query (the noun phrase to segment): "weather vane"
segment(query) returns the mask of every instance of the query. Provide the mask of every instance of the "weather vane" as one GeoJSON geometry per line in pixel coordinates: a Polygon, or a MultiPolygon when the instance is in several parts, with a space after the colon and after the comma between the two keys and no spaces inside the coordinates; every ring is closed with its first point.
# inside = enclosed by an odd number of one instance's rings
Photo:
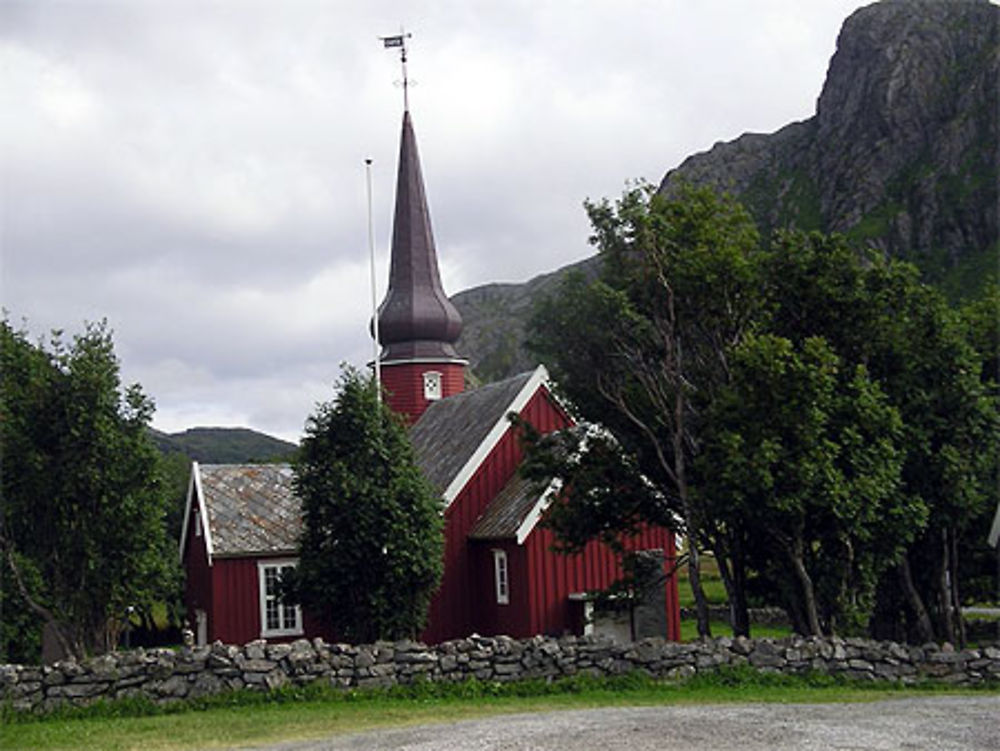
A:
{"type": "Polygon", "coordinates": [[[409,81],[407,73],[407,56],[406,39],[411,38],[413,34],[407,33],[402,28],[399,34],[391,36],[380,37],[384,44],[384,48],[399,48],[401,54],[402,78],[402,84],[404,99],[404,111],[408,111],[408,95],[409,81]]]}

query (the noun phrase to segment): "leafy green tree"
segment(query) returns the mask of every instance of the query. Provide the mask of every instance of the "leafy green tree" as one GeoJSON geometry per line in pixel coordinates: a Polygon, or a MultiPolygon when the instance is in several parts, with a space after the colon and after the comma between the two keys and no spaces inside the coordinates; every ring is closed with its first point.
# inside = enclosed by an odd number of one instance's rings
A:
{"type": "MultiPolygon", "coordinates": [[[[658,522],[675,509],[683,520],[688,543],[689,577],[697,606],[699,633],[709,635],[708,609],[700,583],[699,550],[708,545],[708,528],[691,497],[690,463],[697,453],[701,416],[696,404],[728,379],[728,350],[751,331],[760,305],[757,272],[760,240],[748,214],[738,204],[707,189],[686,188],[672,200],[642,186],[628,190],[614,206],[607,201],[587,205],[602,263],[600,278],[589,285],[582,277],[568,279],[557,296],[541,303],[530,323],[529,345],[550,364],[562,391],[591,420],[606,427],[643,475],[660,491],[649,521],[658,522]]],[[[569,484],[567,514],[586,507],[582,500],[595,489],[569,484]]],[[[726,552],[714,544],[722,576],[731,595],[735,595],[726,552]]],[[[606,495],[611,504],[635,502],[613,494],[606,495]]],[[[748,624],[740,623],[736,628],[745,633],[748,624]]]]}
{"type": "Polygon", "coordinates": [[[996,495],[997,454],[1000,449],[1000,423],[995,396],[991,396],[989,383],[981,378],[983,358],[973,347],[956,311],[951,310],[940,292],[918,281],[915,269],[902,263],[873,269],[870,285],[872,302],[881,315],[870,345],[869,366],[903,417],[907,452],[903,469],[903,492],[920,499],[930,510],[925,533],[900,561],[899,579],[905,598],[906,614],[918,639],[936,638],[964,644],[963,622],[960,615],[962,570],[960,558],[971,536],[981,536],[976,521],[996,495]]]}
{"type": "MultiPolygon", "coordinates": [[[[614,525],[626,531],[640,518],[657,523],[674,511],[681,516],[693,557],[701,546],[713,550],[728,593],[736,632],[745,634],[748,578],[774,583],[794,610],[801,631],[857,630],[874,611],[873,628],[907,619],[909,637],[961,640],[961,552],[980,531],[983,509],[995,502],[999,439],[996,380],[998,304],[996,294],[958,316],[935,289],[921,283],[913,267],[850,247],[843,237],[782,230],[763,249],[738,205],[692,188],[675,201],[638,190],[627,191],[619,203],[588,205],[603,266],[597,282],[569,277],[556,296],[538,306],[530,326],[530,344],[551,366],[566,396],[587,416],[614,434],[616,448],[658,492],[615,493],[616,471],[573,466],[557,450],[546,460],[556,476],[576,478],[567,488],[567,503],[551,511],[556,530],[573,538],[607,536],[614,525]],[[784,370],[778,373],[746,347],[770,352],[784,370]],[[767,538],[784,551],[784,564],[758,543],[767,538]],[[751,529],[784,503],[764,535],[751,529]],[[778,439],[800,430],[799,443],[778,439]],[[802,531],[782,526],[798,517],[802,531]],[[769,450],[785,457],[774,466],[769,450]],[[768,487],[778,473],[782,487],[768,487]]],[[[696,602],[702,605],[695,557],[689,563],[696,602]]],[[[699,632],[707,633],[707,621],[699,606],[699,632]]],[[[538,446],[556,449],[557,441],[541,441],[538,446]]]]}
{"type": "Polygon", "coordinates": [[[594,425],[580,425],[570,429],[543,434],[515,414],[510,418],[517,427],[526,450],[520,469],[521,475],[537,484],[540,490],[547,488],[553,478],[559,478],[561,485],[568,489],[585,489],[585,493],[571,491],[572,503],[555,503],[550,506],[542,524],[555,533],[557,550],[569,554],[581,553],[591,540],[598,540],[620,556],[626,552],[625,538],[640,532],[643,525],[651,523],[672,529],[677,527],[676,504],[642,476],[634,460],[610,434],[594,425]]]}
{"type": "Polygon", "coordinates": [[[874,628],[881,637],[962,640],[959,612],[961,575],[960,552],[971,544],[966,535],[975,534],[978,518],[995,493],[997,443],[996,398],[991,398],[988,374],[996,360],[996,297],[967,307],[965,328],[939,291],[919,281],[917,269],[908,264],[857,252],[838,236],[785,232],[777,234],[769,249],[764,277],[770,313],[767,329],[798,344],[810,337],[822,336],[846,363],[863,363],[902,417],[905,451],[899,492],[909,499],[913,519],[923,519],[925,530],[883,578],[874,628]],[[908,634],[895,627],[905,619],[911,623],[908,634]]]}
{"type": "Polygon", "coordinates": [[[999,395],[1000,383],[1000,285],[990,283],[980,297],[967,303],[960,312],[967,339],[979,357],[980,366],[979,373],[981,380],[995,396],[999,395]]]}
{"type": "Polygon", "coordinates": [[[5,319],[0,326],[0,408],[3,452],[2,475],[4,502],[0,517],[0,546],[5,584],[13,587],[20,603],[52,628],[66,653],[77,656],[114,649],[129,607],[148,606],[172,587],[178,574],[164,528],[165,503],[158,454],[147,432],[154,406],[137,385],[122,387],[110,332],[105,324],[90,325],[67,346],[57,331],[48,346],[31,344],[23,331],[14,330],[5,319]]]}
{"type": "Polygon", "coordinates": [[[342,638],[356,643],[416,636],[425,624],[430,600],[439,585],[443,568],[443,526],[441,504],[418,468],[403,421],[378,399],[377,385],[354,370],[345,367],[334,400],[320,405],[308,420],[295,470],[295,488],[302,500],[304,525],[300,546],[300,562],[287,587],[289,595],[328,622],[342,638]]]}
{"type": "Polygon", "coordinates": [[[753,538],[752,560],[757,569],[775,578],[798,632],[817,635],[837,630],[860,631],[868,624],[878,578],[921,529],[922,520],[897,492],[901,464],[899,415],[861,365],[847,370],[822,338],[807,339],[799,349],[786,339],[765,335],[750,338],[733,351],[732,378],[710,405],[699,463],[701,505],[717,526],[740,528],[753,538]]]}
{"type": "MultiPolygon", "coordinates": [[[[988,601],[1000,602],[1000,548],[995,549],[989,546],[982,531],[989,529],[1000,497],[1000,447],[991,452],[984,451],[983,456],[987,464],[983,473],[994,478],[992,483],[986,483],[987,497],[978,518],[971,520],[962,548],[967,555],[962,568],[963,602],[988,601]]],[[[995,410],[1000,413],[1000,285],[992,284],[987,286],[980,297],[967,303],[960,311],[967,341],[972,345],[980,363],[980,378],[995,410]]]]}

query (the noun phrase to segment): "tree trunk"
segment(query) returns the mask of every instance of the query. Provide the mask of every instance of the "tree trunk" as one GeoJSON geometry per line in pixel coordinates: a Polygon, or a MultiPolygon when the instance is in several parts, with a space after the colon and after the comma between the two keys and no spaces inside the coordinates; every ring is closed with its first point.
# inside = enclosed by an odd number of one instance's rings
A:
{"type": "Polygon", "coordinates": [[[966,644],[966,637],[965,624],[961,609],[961,601],[959,587],[959,583],[957,534],[955,527],[951,526],[948,531],[948,537],[950,545],[949,556],[950,569],[949,573],[951,604],[958,641],[958,646],[964,650],[966,644]]]}
{"type": "Polygon", "coordinates": [[[804,564],[801,550],[802,546],[801,540],[797,540],[793,549],[789,549],[787,552],[801,590],[804,615],[809,632],[808,635],[823,636],[819,620],[814,588],[813,583],[804,564]]]}
{"type": "Polygon", "coordinates": [[[737,541],[734,545],[734,552],[732,558],[733,592],[730,596],[730,605],[732,616],[732,627],[734,636],[750,636],[750,625],[749,608],[746,593],[746,568],[740,544],[737,541]]]}
{"type": "Polygon", "coordinates": [[[20,594],[29,608],[43,619],[50,627],[66,657],[75,658],[82,658],[84,653],[80,646],[79,642],[67,636],[62,624],[53,612],[36,601],[30,594],[22,578],[20,570],[15,559],[13,548],[4,541],[0,539],[0,546],[6,548],[6,560],[20,594]]]}
{"type": "Polygon", "coordinates": [[[782,591],[783,597],[793,630],[796,634],[805,635],[808,633],[808,629],[801,604],[802,598],[792,591],[793,588],[789,586],[787,582],[782,582],[782,591]]]}
{"type": "MultiPolygon", "coordinates": [[[[997,602],[1000,603],[1000,544],[998,544],[996,548],[996,572],[997,590],[996,592],[997,602]]],[[[999,643],[1000,641],[1000,619],[998,619],[996,623],[996,638],[999,643]]]]}
{"type": "Polygon", "coordinates": [[[745,570],[741,559],[738,543],[734,542],[731,550],[722,542],[717,539],[714,548],[714,553],[721,577],[727,593],[730,613],[730,623],[734,636],[750,636],[749,616],[745,592],[745,570]]]}
{"type": "Polygon", "coordinates": [[[672,445],[675,482],[685,515],[688,534],[689,554],[688,568],[690,584],[695,602],[699,637],[703,639],[711,638],[711,629],[707,602],[701,582],[700,573],[700,526],[692,508],[687,484],[684,448],[686,402],[683,385],[677,382],[674,397],[674,405],[672,445]]]}
{"type": "Polygon", "coordinates": [[[699,637],[703,639],[712,638],[709,614],[707,602],[701,582],[700,575],[700,556],[694,536],[689,533],[688,540],[689,548],[688,569],[689,581],[695,601],[696,617],[699,637]]]}
{"type": "Polygon", "coordinates": [[[908,557],[904,553],[897,567],[901,585],[906,603],[914,615],[918,636],[922,642],[934,641],[934,631],[930,617],[921,597],[913,582],[911,569],[908,557]]]}
{"type": "Polygon", "coordinates": [[[949,552],[946,529],[942,528],[940,541],[936,580],[935,584],[940,635],[945,641],[954,644],[955,638],[949,593],[950,589],[948,581],[949,566],[948,562],[949,552]]]}

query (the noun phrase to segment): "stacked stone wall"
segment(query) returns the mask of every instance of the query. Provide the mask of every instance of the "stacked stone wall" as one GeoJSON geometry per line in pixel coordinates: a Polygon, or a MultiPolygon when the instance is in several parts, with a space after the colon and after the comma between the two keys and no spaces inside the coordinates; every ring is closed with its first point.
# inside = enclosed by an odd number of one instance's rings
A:
{"type": "Polygon", "coordinates": [[[240,689],[272,690],[288,684],[304,684],[319,681],[342,688],[386,687],[422,679],[433,681],[509,681],[532,678],[553,679],[577,674],[612,675],[640,670],[658,678],[683,678],[724,666],[748,665],[769,672],[840,674],[863,680],[899,680],[909,683],[927,678],[965,685],[1000,680],[1000,645],[958,651],[946,645],[911,646],[860,639],[789,638],[784,640],[732,638],[682,644],[651,639],[624,645],[593,637],[535,638],[526,640],[473,636],[431,647],[408,641],[358,646],[301,640],[286,645],[256,641],[240,647],[218,643],[200,648],[134,650],[110,654],[81,662],[65,661],[49,666],[0,665],[0,700],[20,711],[44,712],[67,705],[82,706],[103,699],[144,696],[156,702],[168,702],[240,689]]]}

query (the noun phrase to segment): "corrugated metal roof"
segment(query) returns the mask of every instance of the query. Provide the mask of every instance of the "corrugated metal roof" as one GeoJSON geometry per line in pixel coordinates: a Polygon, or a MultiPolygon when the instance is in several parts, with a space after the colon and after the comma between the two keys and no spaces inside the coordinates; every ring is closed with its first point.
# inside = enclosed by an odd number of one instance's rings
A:
{"type": "Polygon", "coordinates": [[[291,552],[296,550],[302,526],[301,502],[292,489],[293,472],[291,466],[286,464],[258,465],[199,465],[200,480],[213,544],[213,554],[217,556],[291,552]]]}
{"type": "Polygon", "coordinates": [[[433,402],[410,431],[418,464],[435,490],[442,495],[450,483],[466,464],[497,422],[503,418],[515,398],[534,373],[526,372],[499,382],[433,402]]]}
{"type": "Polygon", "coordinates": [[[469,539],[516,539],[518,530],[540,497],[540,492],[534,483],[515,473],[486,509],[469,534],[469,539]]]}

